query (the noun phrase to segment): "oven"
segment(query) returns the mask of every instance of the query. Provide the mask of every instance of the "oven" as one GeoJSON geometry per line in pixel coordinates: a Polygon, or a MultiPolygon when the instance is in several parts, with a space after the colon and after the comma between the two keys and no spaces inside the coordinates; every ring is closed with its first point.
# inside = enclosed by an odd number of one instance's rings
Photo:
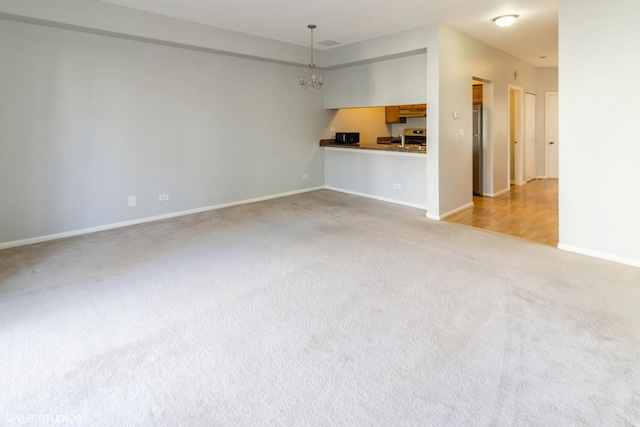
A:
{"type": "Polygon", "coordinates": [[[405,128],[403,136],[404,136],[404,145],[426,146],[426,128],[405,128]]]}

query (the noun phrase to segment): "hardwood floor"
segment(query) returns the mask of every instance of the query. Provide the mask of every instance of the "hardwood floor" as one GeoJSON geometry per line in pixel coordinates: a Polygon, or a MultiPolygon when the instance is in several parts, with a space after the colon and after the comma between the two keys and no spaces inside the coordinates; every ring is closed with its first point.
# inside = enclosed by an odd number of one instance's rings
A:
{"type": "Polygon", "coordinates": [[[495,198],[473,196],[474,207],[447,217],[445,221],[456,223],[525,239],[553,246],[558,244],[558,180],[553,178],[548,180],[534,180],[522,186],[511,185],[511,192],[495,198]]]}

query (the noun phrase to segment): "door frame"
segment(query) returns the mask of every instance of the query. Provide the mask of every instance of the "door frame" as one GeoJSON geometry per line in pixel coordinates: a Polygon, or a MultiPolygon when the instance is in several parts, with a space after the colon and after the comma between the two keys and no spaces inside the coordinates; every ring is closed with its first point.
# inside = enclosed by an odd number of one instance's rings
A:
{"type": "Polygon", "coordinates": [[[494,87],[492,81],[474,75],[472,78],[472,84],[482,84],[483,97],[482,98],[482,130],[483,152],[483,163],[482,167],[483,171],[482,179],[483,185],[483,196],[487,196],[494,197],[494,191],[495,187],[494,178],[494,149],[492,139],[492,127],[493,123],[491,118],[491,112],[493,108],[493,93],[494,87]]]}
{"type": "Polygon", "coordinates": [[[508,128],[507,161],[507,182],[511,184],[511,148],[512,144],[511,137],[511,130],[513,126],[518,125],[515,131],[515,142],[520,141],[517,151],[514,147],[514,185],[524,185],[524,145],[521,143],[523,138],[524,88],[508,84],[508,96],[507,100],[508,110],[508,128]],[[512,91],[518,94],[516,102],[517,111],[516,111],[518,123],[512,123],[511,116],[512,107],[511,95],[512,91]]]}
{"type": "MultiPolygon", "coordinates": [[[[558,97],[558,92],[545,92],[545,175],[548,179],[550,175],[549,172],[549,143],[550,139],[549,132],[549,96],[552,95],[558,97]]],[[[557,126],[558,124],[559,118],[556,118],[557,126]]]]}
{"type": "Polygon", "coordinates": [[[537,140],[536,136],[537,124],[537,96],[535,93],[525,92],[524,97],[524,109],[523,113],[524,117],[523,129],[523,155],[524,161],[523,170],[524,182],[525,184],[537,178],[537,140]],[[531,112],[529,108],[529,101],[532,97],[533,104],[531,112]],[[527,176],[528,165],[531,165],[531,176],[527,176]],[[528,136],[531,136],[533,139],[529,141],[528,136]],[[532,119],[533,123],[530,122],[532,119]]]}

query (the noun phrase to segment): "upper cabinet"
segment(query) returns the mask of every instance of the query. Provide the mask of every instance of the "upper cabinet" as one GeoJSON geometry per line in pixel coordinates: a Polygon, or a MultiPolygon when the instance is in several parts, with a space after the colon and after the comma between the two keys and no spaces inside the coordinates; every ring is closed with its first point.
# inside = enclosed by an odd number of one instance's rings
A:
{"type": "Polygon", "coordinates": [[[474,84],[473,87],[473,104],[482,104],[483,102],[483,85],[481,84],[474,84]]]}
{"type": "Polygon", "coordinates": [[[399,112],[400,106],[386,106],[385,109],[385,119],[386,123],[406,123],[406,118],[400,118],[399,112]]]}
{"type": "Polygon", "coordinates": [[[425,104],[410,104],[406,105],[386,106],[385,109],[385,121],[388,123],[406,123],[406,117],[426,117],[427,108],[425,104]]]}

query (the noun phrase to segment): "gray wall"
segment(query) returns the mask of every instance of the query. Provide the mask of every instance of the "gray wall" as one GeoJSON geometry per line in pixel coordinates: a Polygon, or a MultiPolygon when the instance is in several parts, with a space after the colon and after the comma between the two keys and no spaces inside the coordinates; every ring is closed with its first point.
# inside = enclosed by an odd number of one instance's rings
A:
{"type": "Polygon", "coordinates": [[[334,148],[325,148],[326,186],[331,189],[420,208],[426,209],[427,197],[427,157],[423,154],[414,154],[373,150],[334,148]],[[400,188],[394,186],[399,184],[400,188]]]}
{"type": "Polygon", "coordinates": [[[488,92],[485,97],[484,113],[489,125],[489,136],[485,141],[484,194],[496,194],[509,189],[508,104],[509,85],[520,87],[525,92],[536,93],[536,67],[441,23],[439,30],[440,43],[439,110],[439,173],[440,191],[439,195],[440,215],[444,215],[472,202],[472,81],[474,77],[490,83],[484,87],[488,92]],[[454,118],[453,112],[459,112],[459,118],[454,118]],[[513,72],[518,71],[517,80],[513,72]]]}
{"type": "Polygon", "coordinates": [[[324,160],[317,140],[332,116],[323,109],[323,92],[301,90],[296,83],[300,67],[285,65],[4,20],[0,19],[0,201],[0,244],[27,239],[302,190],[324,185],[324,160]],[[137,195],[138,206],[129,209],[126,198],[137,195]],[[170,201],[159,203],[157,195],[170,193],[170,201]],[[302,180],[303,173],[309,174],[309,179],[302,180]]]}
{"type": "MultiPolygon", "coordinates": [[[[84,31],[105,34],[116,34],[123,37],[152,40],[158,43],[186,46],[193,48],[230,53],[237,56],[245,56],[302,65],[308,63],[309,47],[295,45],[214,27],[203,24],[117,5],[99,0],[0,0],[0,18],[14,19],[32,23],[37,22],[52,26],[80,29],[84,31]]],[[[318,53],[318,64],[322,64],[322,51],[318,53]]]]}
{"type": "Polygon", "coordinates": [[[427,57],[425,51],[405,57],[375,61],[370,63],[346,66],[326,72],[327,79],[325,90],[325,108],[365,107],[422,103],[426,102],[426,64],[427,57]]]}

